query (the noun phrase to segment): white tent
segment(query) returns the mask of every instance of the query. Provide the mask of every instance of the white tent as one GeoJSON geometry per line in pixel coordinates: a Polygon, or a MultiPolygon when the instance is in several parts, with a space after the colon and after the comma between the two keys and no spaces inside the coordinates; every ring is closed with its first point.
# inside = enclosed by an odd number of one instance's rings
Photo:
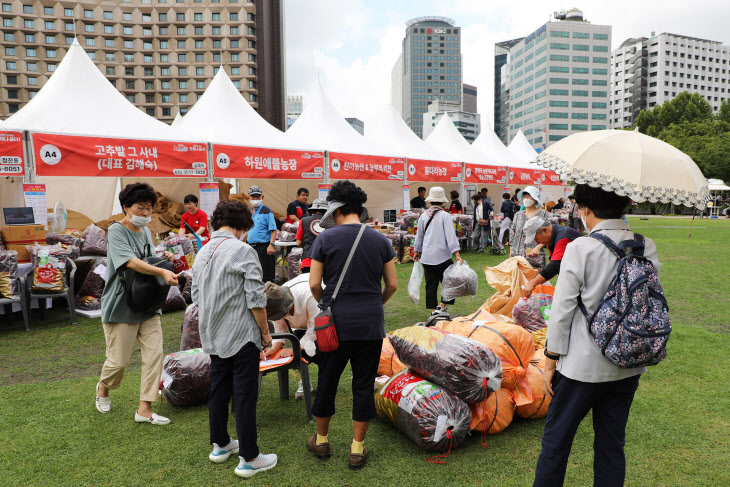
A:
{"type": "Polygon", "coordinates": [[[708,189],[711,191],[730,191],[730,187],[725,184],[722,180],[718,179],[708,179],[708,189]]]}
{"type": "Polygon", "coordinates": [[[508,166],[519,163],[519,158],[506,147],[495,133],[490,123],[483,118],[482,123],[481,133],[471,145],[475,149],[494,160],[499,161],[499,165],[508,166]]]}
{"type": "Polygon", "coordinates": [[[377,143],[391,154],[397,154],[409,158],[438,161],[447,161],[454,160],[449,154],[427,144],[421,139],[408,127],[392,105],[386,105],[375,123],[366,127],[365,138],[368,142],[377,143]]]}
{"type": "Polygon", "coordinates": [[[434,129],[425,141],[426,144],[435,149],[450,154],[450,159],[462,162],[493,165],[504,165],[495,159],[487,155],[482,153],[470,145],[469,143],[456,128],[451,120],[449,116],[443,115],[434,129]]]}
{"type": "Polygon", "coordinates": [[[530,164],[538,155],[526,138],[521,128],[507,147],[510,152],[516,157],[518,162],[523,164],[518,167],[541,168],[536,164],[530,164]]]}
{"type": "Polygon", "coordinates": [[[174,119],[171,125],[172,127],[176,127],[177,124],[181,121],[183,117],[180,112],[179,107],[178,110],[174,119]]]}

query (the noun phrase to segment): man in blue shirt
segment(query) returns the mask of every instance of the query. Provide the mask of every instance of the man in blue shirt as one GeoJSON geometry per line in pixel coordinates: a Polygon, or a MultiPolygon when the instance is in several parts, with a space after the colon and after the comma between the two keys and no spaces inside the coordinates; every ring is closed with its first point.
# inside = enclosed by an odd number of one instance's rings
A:
{"type": "Polygon", "coordinates": [[[258,186],[251,186],[248,193],[252,208],[254,227],[248,232],[247,241],[252,248],[256,251],[262,268],[263,276],[262,278],[263,282],[274,282],[275,278],[275,260],[273,255],[276,251],[274,244],[276,239],[277,231],[276,221],[272,210],[267,206],[263,204],[263,190],[258,186]]]}

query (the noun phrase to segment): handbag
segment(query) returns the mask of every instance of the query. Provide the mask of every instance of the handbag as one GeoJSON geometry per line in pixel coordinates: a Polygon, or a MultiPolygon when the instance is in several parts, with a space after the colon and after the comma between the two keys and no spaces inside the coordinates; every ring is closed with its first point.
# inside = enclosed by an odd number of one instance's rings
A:
{"type": "Polygon", "coordinates": [[[320,312],[315,318],[315,330],[318,348],[322,352],[332,352],[338,349],[339,342],[332,313],[331,309],[333,306],[339,290],[346,274],[358,244],[365,229],[365,225],[362,225],[360,230],[355,240],[339,278],[331,299],[329,308],[325,306],[323,301],[319,304],[320,312]]]}

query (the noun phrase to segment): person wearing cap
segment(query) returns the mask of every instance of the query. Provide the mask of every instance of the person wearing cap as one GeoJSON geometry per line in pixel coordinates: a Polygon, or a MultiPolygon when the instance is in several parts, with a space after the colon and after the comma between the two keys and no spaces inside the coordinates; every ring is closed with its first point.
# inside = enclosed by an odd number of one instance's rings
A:
{"type": "Polygon", "coordinates": [[[520,256],[525,257],[531,266],[540,270],[545,266],[546,261],[546,257],[543,251],[544,245],[538,243],[533,240],[527,241],[524,231],[529,221],[535,219],[530,225],[538,225],[534,228],[539,228],[540,226],[550,224],[550,215],[544,210],[538,208],[541,203],[539,191],[535,186],[527,186],[518,196],[525,209],[516,213],[510,228],[510,257],[515,257],[520,256]]]}
{"type": "Polygon", "coordinates": [[[523,287],[523,293],[525,297],[529,297],[537,285],[543,284],[551,279],[560,273],[561,263],[566,247],[573,241],[584,234],[572,228],[562,225],[549,224],[545,225],[540,219],[532,219],[525,227],[525,241],[534,241],[547,247],[550,253],[550,262],[532,279],[523,287]],[[534,222],[540,227],[535,228],[530,224],[534,222]]]}
{"type": "Polygon", "coordinates": [[[455,233],[451,216],[443,209],[443,205],[449,202],[442,187],[435,186],[430,189],[429,195],[426,201],[431,204],[430,208],[419,217],[416,236],[414,261],[420,261],[423,265],[426,284],[426,308],[432,311],[432,315],[446,312],[447,305],[453,304],[455,300],[445,301],[442,296],[441,302],[437,299],[438,287],[443,280],[443,275],[446,269],[453,264],[452,254],[460,265],[463,261],[460,255],[460,245],[455,233]]]}
{"type": "Polygon", "coordinates": [[[263,282],[273,282],[275,279],[275,260],[273,255],[276,251],[274,244],[276,239],[277,231],[277,226],[273,211],[267,206],[263,204],[263,190],[258,186],[255,185],[250,187],[248,194],[251,205],[254,225],[249,231],[247,237],[247,241],[251,247],[255,250],[258,255],[263,274],[263,282]]]}
{"type": "Polygon", "coordinates": [[[426,187],[419,187],[417,196],[410,200],[410,205],[411,209],[426,209],[426,203],[425,199],[426,193],[426,187]]]}
{"type": "Polygon", "coordinates": [[[322,216],[327,209],[327,204],[325,200],[321,199],[315,199],[309,209],[309,215],[302,219],[297,229],[296,237],[296,245],[302,248],[302,254],[300,268],[300,273],[304,274],[310,272],[311,261],[310,254],[313,243],[317,237],[324,229],[319,224],[322,216]]]}
{"type": "Polygon", "coordinates": [[[303,187],[298,189],[296,199],[288,205],[286,222],[291,224],[301,220],[304,217],[308,215],[309,206],[307,204],[309,193],[308,189],[303,187]]]}
{"type": "MultiPolygon", "coordinates": [[[[317,363],[316,334],[314,328],[314,319],[320,311],[309,286],[309,278],[308,274],[302,274],[280,286],[268,282],[265,290],[267,297],[267,313],[274,326],[276,333],[293,333],[300,342],[303,358],[311,363],[317,363]],[[268,313],[271,305],[272,311],[268,313]]],[[[284,358],[291,356],[293,352],[291,348],[283,349],[285,339],[274,339],[270,350],[265,354],[270,357],[281,350],[279,357],[284,358]]],[[[303,399],[305,394],[301,378],[294,399],[303,399]]]]}

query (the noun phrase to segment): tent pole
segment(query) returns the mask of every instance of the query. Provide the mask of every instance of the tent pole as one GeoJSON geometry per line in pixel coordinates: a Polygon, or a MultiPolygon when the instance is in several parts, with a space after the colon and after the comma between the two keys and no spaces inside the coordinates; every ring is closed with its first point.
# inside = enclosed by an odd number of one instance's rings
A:
{"type": "Polygon", "coordinates": [[[25,130],[23,133],[23,147],[25,167],[24,179],[26,183],[31,184],[36,182],[35,174],[35,161],[33,156],[32,139],[29,131],[25,130]]]}
{"type": "Polygon", "coordinates": [[[211,143],[207,143],[207,182],[215,182],[214,175],[213,152],[211,143]]]}
{"type": "MultiPolygon", "coordinates": [[[[403,170],[404,178],[403,187],[402,189],[405,193],[405,188],[409,185],[408,174],[408,158],[404,156],[404,165],[403,170]]],[[[409,208],[405,206],[405,197],[402,198],[402,203],[403,207],[402,210],[408,210],[409,208]]]]}
{"type": "Polygon", "coordinates": [[[329,155],[329,151],[325,151],[324,154],[324,178],[323,183],[326,184],[330,184],[330,174],[329,155]]]}

